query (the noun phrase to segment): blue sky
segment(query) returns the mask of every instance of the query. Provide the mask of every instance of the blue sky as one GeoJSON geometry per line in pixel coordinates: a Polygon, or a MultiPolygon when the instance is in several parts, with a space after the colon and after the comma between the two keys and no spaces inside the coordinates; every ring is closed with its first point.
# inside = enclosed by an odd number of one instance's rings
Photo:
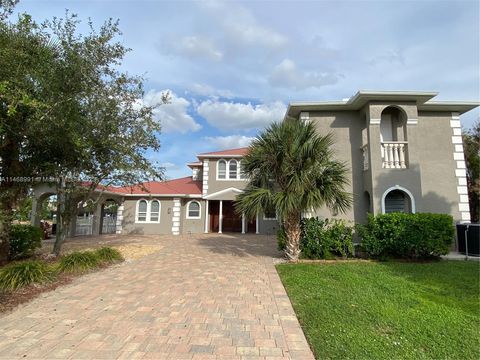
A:
{"type": "MultiPolygon", "coordinates": [[[[377,90],[418,90],[439,91],[438,100],[478,100],[480,96],[480,10],[478,1],[243,1],[164,1],[90,0],[66,1],[21,0],[17,10],[31,13],[36,20],[63,16],[66,8],[84,20],[91,17],[97,26],[110,17],[120,19],[121,41],[133,50],[126,57],[123,66],[129,73],[146,75],[146,103],[157,103],[160,93],[168,89],[172,94],[172,102],[158,108],[154,116],[162,123],[161,150],[148,156],[166,166],[168,178],[190,175],[185,163],[194,160],[197,153],[247,145],[259,130],[273,121],[281,120],[289,101],[337,100],[350,97],[360,89],[377,90]]],[[[478,108],[462,117],[463,125],[469,127],[480,117],[478,108]]]]}

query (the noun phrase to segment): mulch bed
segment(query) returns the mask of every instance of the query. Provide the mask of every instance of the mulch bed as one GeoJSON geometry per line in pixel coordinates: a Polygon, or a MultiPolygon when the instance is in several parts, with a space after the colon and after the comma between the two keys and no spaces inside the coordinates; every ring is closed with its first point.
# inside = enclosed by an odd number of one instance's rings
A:
{"type": "Polygon", "coordinates": [[[41,294],[45,292],[51,291],[56,289],[57,287],[69,284],[77,276],[69,274],[62,274],[56,278],[53,282],[48,283],[39,285],[40,284],[33,284],[24,288],[21,288],[14,291],[6,292],[0,292],[0,313],[5,313],[10,311],[17,307],[18,305],[29,302],[41,294]]]}

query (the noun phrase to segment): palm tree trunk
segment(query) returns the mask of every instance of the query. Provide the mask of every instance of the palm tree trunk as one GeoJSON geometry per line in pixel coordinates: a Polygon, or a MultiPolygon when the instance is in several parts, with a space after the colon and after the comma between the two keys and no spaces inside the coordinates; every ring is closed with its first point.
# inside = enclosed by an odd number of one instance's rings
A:
{"type": "Polygon", "coordinates": [[[300,219],[300,215],[296,214],[290,214],[286,217],[284,225],[285,227],[285,231],[287,238],[287,242],[285,252],[287,259],[291,261],[298,261],[300,253],[300,240],[301,234],[300,219]]]}

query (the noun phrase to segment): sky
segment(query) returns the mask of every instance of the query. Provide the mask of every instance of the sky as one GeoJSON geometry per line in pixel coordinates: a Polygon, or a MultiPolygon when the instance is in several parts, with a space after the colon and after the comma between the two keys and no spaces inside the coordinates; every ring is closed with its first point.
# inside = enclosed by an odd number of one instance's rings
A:
{"type": "MultiPolygon", "coordinates": [[[[282,120],[289,102],[339,100],[349,98],[359,90],[404,90],[435,91],[440,94],[434,100],[455,100],[478,101],[480,97],[480,7],[478,1],[388,1],[223,1],[79,0],[75,1],[21,0],[17,12],[28,12],[37,21],[63,16],[67,8],[85,21],[90,17],[97,27],[109,18],[119,19],[122,35],[118,40],[131,49],[121,68],[129,73],[145,76],[145,104],[159,104],[162,92],[170,91],[172,101],[155,109],[155,118],[162,124],[161,151],[148,153],[148,158],[165,166],[167,179],[191,175],[185,163],[196,160],[197,153],[246,146],[269,123],[282,120]]],[[[462,116],[462,125],[469,128],[480,116],[477,109],[462,116]]]]}

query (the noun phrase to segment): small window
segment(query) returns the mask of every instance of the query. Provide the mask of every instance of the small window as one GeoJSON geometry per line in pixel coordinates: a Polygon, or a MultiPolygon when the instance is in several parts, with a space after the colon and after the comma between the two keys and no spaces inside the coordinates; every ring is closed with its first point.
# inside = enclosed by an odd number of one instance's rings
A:
{"type": "Polygon", "coordinates": [[[192,201],[188,203],[187,208],[187,218],[192,219],[199,219],[200,217],[200,206],[199,202],[195,201],[192,201]]]}
{"type": "Polygon", "coordinates": [[[269,207],[269,208],[265,210],[264,216],[264,220],[277,220],[277,218],[276,209],[273,207],[269,207]]]}
{"type": "Polygon", "coordinates": [[[137,221],[142,222],[148,221],[147,220],[147,210],[148,204],[146,200],[140,200],[138,204],[137,219],[137,221]]]}
{"type": "Polygon", "coordinates": [[[238,168],[238,164],[236,160],[230,160],[229,165],[229,179],[236,179],[238,178],[237,173],[238,168]]]}
{"type": "Polygon", "coordinates": [[[226,179],[226,161],[224,160],[219,160],[217,163],[217,178],[220,179],[226,179]]]}
{"type": "Polygon", "coordinates": [[[151,203],[150,216],[150,221],[153,222],[158,222],[159,220],[160,205],[159,201],[155,200],[154,199],[151,203]]]}

